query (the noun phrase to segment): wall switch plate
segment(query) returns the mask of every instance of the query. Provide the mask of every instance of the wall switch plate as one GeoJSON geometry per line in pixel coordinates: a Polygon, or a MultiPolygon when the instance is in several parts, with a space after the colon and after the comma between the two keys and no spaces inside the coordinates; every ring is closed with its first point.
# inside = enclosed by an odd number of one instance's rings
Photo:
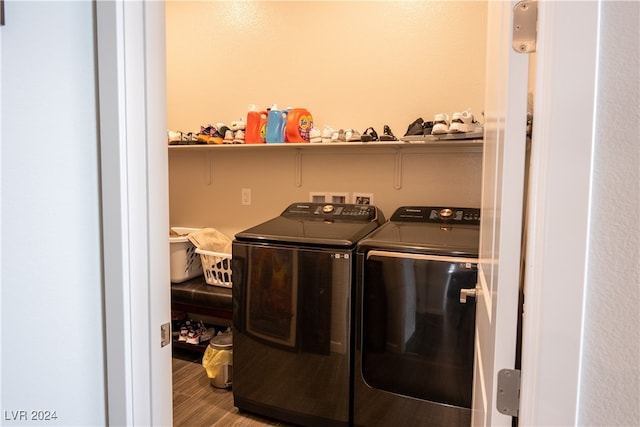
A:
{"type": "Polygon", "coordinates": [[[249,188],[242,188],[241,191],[241,204],[244,205],[251,205],[251,189],[249,188]]]}
{"type": "Polygon", "coordinates": [[[327,201],[334,204],[342,204],[349,203],[349,193],[343,192],[332,192],[334,193],[330,193],[330,197],[327,201]]]}

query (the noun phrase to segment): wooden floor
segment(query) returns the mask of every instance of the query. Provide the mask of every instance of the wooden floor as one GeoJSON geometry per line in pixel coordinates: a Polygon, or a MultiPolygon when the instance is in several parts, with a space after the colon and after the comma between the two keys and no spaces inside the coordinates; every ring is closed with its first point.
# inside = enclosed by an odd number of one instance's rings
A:
{"type": "Polygon", "coordinates": [[[222,427],[235,426],[239,427],[272,426],[292,426],[285,423],[251,414],[241,413],[234,407],[232,391],[214,388],[210,385],[209,380],[201,363],[201,355],[196,352],[174,349],[172,365],[173,377],[173,426],[178,427],[204,427],[213,426],[222,427]]]}

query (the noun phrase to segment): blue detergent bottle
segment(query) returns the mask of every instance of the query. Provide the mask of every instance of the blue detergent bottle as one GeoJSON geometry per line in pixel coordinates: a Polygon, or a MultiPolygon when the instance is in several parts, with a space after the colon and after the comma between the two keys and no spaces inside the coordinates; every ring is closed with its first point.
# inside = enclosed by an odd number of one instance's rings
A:
{"type": "Polygon", "coordinates": [[[277,104],[273,104],[268,114],[266,130],[266,143],[285,143],[284,132],[287,120],[287,114],[288,110],[278,110],[277,104]]]}

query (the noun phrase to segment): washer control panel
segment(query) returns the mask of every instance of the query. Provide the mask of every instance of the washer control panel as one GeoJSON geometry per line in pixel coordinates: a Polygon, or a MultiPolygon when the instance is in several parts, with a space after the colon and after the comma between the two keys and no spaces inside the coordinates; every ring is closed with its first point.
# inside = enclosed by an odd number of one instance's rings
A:
{"type": "Polygon", "coordinates": [[[377,219],[378,215],[378,211],[376,207],[371,205],[343,204],[309,203],[297,203],[289,206],[281,215],[288,218],[309,219],[317,218],[325,220],[339,220],[362,221],[371,221],[377,219]]]}
{"type": "Polygon", "coordinates": [[[397,209],[389,220],[397,222],[423,222],[446,223],[455,223],[477,225],[480,223],[480,209],[472,208],[426,207],[420,206],[405,206],[397,209]]]}

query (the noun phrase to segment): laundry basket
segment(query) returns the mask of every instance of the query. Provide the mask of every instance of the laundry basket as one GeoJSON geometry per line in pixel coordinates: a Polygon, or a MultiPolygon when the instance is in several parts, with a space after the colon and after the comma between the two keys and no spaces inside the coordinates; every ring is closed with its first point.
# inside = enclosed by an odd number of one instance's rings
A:
{"type": "Polygon", "coordinates": [[[206,283],[212,285],[230,288],[232,287],[231,274],[232,276],[231,264],[232,254],[208,251],[201,249],[196,249],[196,253],[200,254],[202,266],[206,283]]]}
{"type": "Polygon", "coordinates": [[[201,263],[201,257],[195,253],[195,246],[188,240],[187,234],[200,230],[199,228],[177,227],[170,228],[176,235],[169,237],[170,243],[170,279],[172,283],[181,283],[187,280],[203,274],[201,263]]]}

